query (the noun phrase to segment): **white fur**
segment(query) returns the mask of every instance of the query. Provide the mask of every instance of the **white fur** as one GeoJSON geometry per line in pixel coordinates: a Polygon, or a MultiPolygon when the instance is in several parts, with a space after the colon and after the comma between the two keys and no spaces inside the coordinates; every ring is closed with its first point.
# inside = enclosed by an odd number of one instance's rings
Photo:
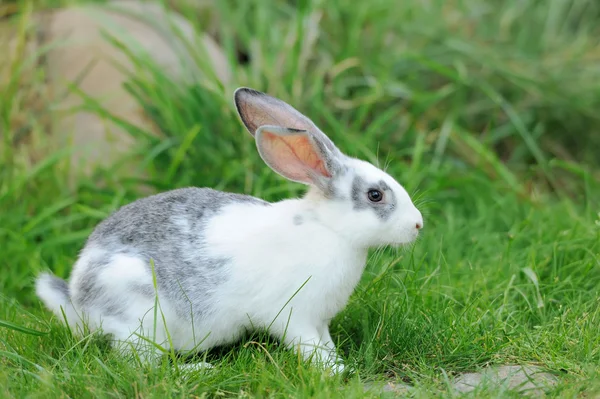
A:
{"type": "Polygon", "coordinates": [[[51,282],[53,278],[49,273],[43,273],[37,277],[35,288],[36,293],[42,300],[46,307],[59,317],[61,318],[66,317],[66,321],[69,323],[71,328],[76,326],[78,318],[75,310],[69,300],[69,298],[53,288],[51,282]]]}

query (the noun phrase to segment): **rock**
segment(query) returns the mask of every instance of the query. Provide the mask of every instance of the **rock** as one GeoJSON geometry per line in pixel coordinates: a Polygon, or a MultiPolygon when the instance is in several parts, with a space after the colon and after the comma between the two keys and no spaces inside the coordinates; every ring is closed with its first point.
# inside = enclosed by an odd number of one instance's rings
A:
{"type": "MultiPolygon", "coordinates": [[[[461,374],[452,381],[452,388],[460,393],[468,393],[484,387],[497,388],[502,388],[518,392],[524,395],[530,395],[539,396],[543,394],[545,390],[551,387],[557,383],[557,378],[553,375],[543,371],[540,367],[532,366],[505,365],[503,366],[491,367],[478,372],[461,374]]],[[[372,382],[365,383],[363,391],[379,394],[389,394],[393,396],[404,397],[409,396],[415,387],[396,381],[389,381],[384,383],[372,382]]]]}
{"type": "Polygon", "coordinates": [[[389,381],[385,383],[377,383],[373,382],[365,383],[364,388],[365,393],[368,391],[378,393],[388,393],[400,396],[404,396],[410,393],[411,389],[414,389],[409,385],[398,382],[393,382],[389,381]]]}
{"type": "MultiPolygon", "coordinates": [[[[48,77],[51,82],[54,93],[62,93],[69,82],[78,82],[79,87],[85,94],[98,101],[111,114],[147,132],[155,134],[159,133],[144,113],[139,103],[122,86],[128,79],[127,73],[114,65],[115,61],[129,71],[133,71],[133,65],[125,54],[102,37],[102,30],[106,29],[110,34],[127,43],[127,48],[137,54],[149,56],[173,78],[173,85],[191,81],[191,58],[186,56],[184,47],[169,25],[171,21],[185,39],[193,43],[195,38],[194,27],[181,16],[165,12],[158,4],[119,0],[111,3],[112,7],[93,5],[71,8],[54,12],[48,27],[48,39],[52,42],[67,41],[53,50],[47,56],[48,77]]],[[[53,129],[61,142],[70,142],[79,149],[74,155],[72,161],[77,168],[85,168],[87,172],[96,165],[108,166],[116,159],[132,149],[134,140],[124,129],[95,113],[78,111],[64,113],[56,119],[53,129]]],[[[225,83],[230,77],[226,59],[212,39],[203,35],[202,40],[215,71],[225,83]]],[[[68,109],[80,106],[83,102],[80,96],[73,93],[60,100],[57,108],[68,109]]]]}
{"type": "Polygon", "coordinates": [[[482,372],[462,374],[454,380],[453,385],[454,389],[462,393],[470,392],[482,386],[503,386],[508,389],[517,391],[521,393],[538,396],[542,394],[544,390],[557,383],[556,377],[546,372],[535,366],[504,365],[506,366],[493,367],[483,370],[482,372]]]}
{"type": "MultiPolygon", "coordinates": [[[[26,43],[26,55],[32,55],[43,45],[49,46],[49,50],[36,66],[46,70],[46,108],[51,107],[48,134],[54,147],[75,146],[76,150],[71,159],[71,164],[74,174],[81,172],[89,173],[97,166],[110,166],[125,154],[132,151],[135,140],[118,124],[94,112],[79,109],[86,102],[80,95],[67,90],[69,84],[75,84],[87,96],[96,101],[110,114],[144,131],[154,135],[160,134],[135,98],[126,91],[123,85],[129,78],[128,73],[134,72],[134,66],[126,54],[103,37],[103,31],[123,42],[128,50],[138,55],[145,54],[161,67],[170,77],[173,85],[189,83],[201,74],[179,35],[202,55],[204,49],[209,71],[205,78],[227,84],[232,77],[227,59],[213,39],[206,35],[197,35],[192,24],[180,15],[163,9],[160,4],[130,0],[114,0],[106,4],[88,4],[34,14],[31,19],[32,33],[26,43]]],[[[8,48],[18,48],[17,34],[12,34],[8,48]]],[[[19,104],[22,109],[29,104],[19,104]]],[[[17,27],[11,27],[14,33],[17,27]]]]}

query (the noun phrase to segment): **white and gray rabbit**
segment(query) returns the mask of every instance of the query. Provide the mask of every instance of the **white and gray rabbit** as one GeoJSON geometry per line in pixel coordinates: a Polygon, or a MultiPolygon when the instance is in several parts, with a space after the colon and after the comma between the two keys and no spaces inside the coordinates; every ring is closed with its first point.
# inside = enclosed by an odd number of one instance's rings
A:
{"type": "Polygon", "coordinates": [[[270,203],[250,196],[216,191],[208,188],[182,188],[147,197],[124,206],[98,225],[81,252],[68,283],[48,273],[40,274],[36,283],[37,294],[49,309],[62,318],[63,312],[71,329],[80,334],[86,329],[110,334],[122,350],[147,348],[143,360],[152,361],[161,354],[154,345],[143,345],[150,340],[175,351],[203,351],[218,345],[235,342],[246,330],[265,329],[288,347],[300,349],[305,359],[316,359],[338,371],[344,370],[329,333],[329,321],[344,308],[365,267],[368,249],[373,246],[406,244],[414,241],[423,225],[422,216],[403,187],[389,175],[369,163],[344,155],[314,123],[283,101],[248,88],[239,88],[234,95],[235,105],[243,123],[255,139],[258,152],[266,164],[283,177],[310,186],[304,198],[270,203]]]}

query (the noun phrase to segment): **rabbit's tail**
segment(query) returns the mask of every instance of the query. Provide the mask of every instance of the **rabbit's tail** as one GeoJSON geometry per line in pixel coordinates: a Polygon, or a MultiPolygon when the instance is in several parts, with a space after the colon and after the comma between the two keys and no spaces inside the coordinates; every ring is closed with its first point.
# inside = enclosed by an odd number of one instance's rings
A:
{"type": "Polygon", "coordinates": [[[41,273],[36,280],[36,293],[46,306],[50,310],[58,317],[64,321],[65,321],[65,316],[69,325],[75,325],[79,319],[77,312],[70,299],[69,287],[66,281],[49,273],[41,273]]]}

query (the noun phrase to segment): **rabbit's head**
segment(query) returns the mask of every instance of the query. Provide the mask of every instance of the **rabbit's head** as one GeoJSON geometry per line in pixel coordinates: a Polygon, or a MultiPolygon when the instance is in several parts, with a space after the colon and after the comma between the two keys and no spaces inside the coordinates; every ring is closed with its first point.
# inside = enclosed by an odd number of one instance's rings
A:
{"type": "MultiPolygon", "coordinates": [[[[309,119],[291,106],[280,100],[249,88],[239,88],[234,95],[235,105],[243,123],[255,138],[258,151],[265,163],[282,176],[290,180],[312,186],[305,199],[314,203],[314,212],[311,217],[360,246],[399,245],[414,241],[423,225],[422,216],[403,187],[387,173],[369,163],[344,155],[324,133],[309,119]]],[[[300,214],[297,220],[301,224],[302,218],[300,214]]]]}

